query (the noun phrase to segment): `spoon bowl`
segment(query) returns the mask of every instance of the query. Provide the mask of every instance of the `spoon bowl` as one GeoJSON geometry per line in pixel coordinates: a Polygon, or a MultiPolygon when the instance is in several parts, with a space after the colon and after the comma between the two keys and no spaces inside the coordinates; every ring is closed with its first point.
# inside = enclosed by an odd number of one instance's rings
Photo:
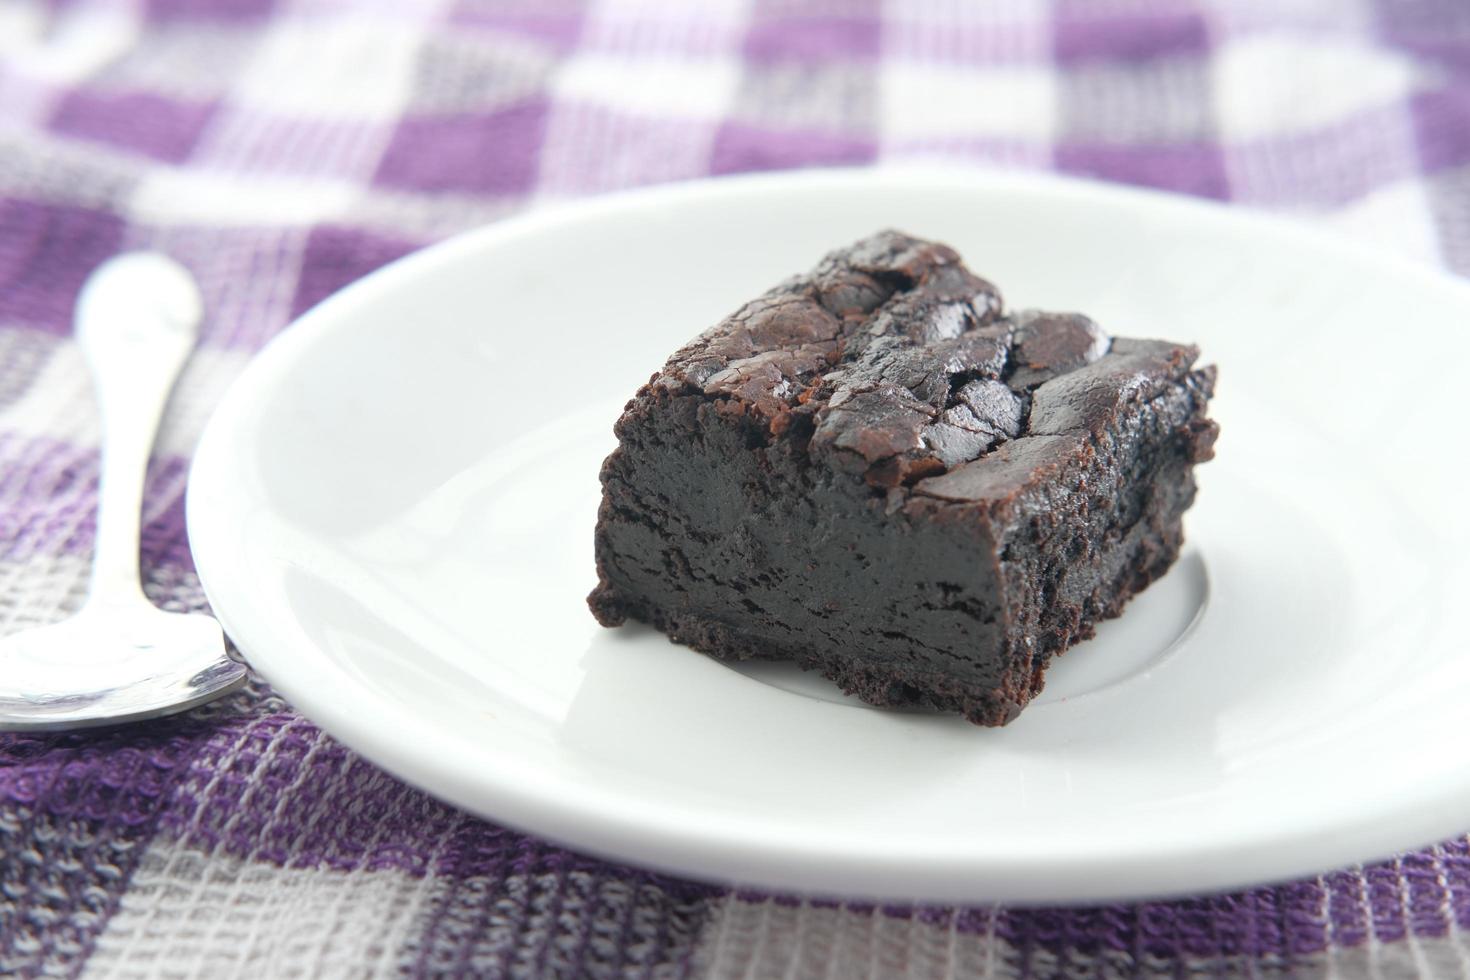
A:
{"type": "Polygon", "coordinates": [[[70,619],[0,639],[0,709],[4,729],[41,731],[94,727],[160,716],[194,707],[236,688],[246,680],[246,667],[224,655],[223,633],[217,621],[207,615],[168,613],[150,606],[128,605],[110,609],[88,607],[70,619]]]}

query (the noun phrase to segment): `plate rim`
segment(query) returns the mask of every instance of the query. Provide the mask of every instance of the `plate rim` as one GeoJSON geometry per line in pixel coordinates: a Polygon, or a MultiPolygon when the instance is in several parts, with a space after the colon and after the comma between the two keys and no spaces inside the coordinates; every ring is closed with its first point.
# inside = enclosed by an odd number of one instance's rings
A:
{"type": "Polygon", "coordinates": [[[539,774],[511,765],[491,773],[496,791],[487,793],[484,767],[475,781],[447,761],[451,742],[421,718],[413,718],[412,737],[384,737],[326,695],[274,669],[296,647],[263,616],[253,617],[248,583],[237,583],[229,572],[229,526],[205,501],[224,487],[232,438],[264,393],[287,376],[300,351],[332,331],[338,310],[408,284],[424,269],[526,234],[696,196],[758,192],[763,187],[898,185],[943,181],[993,193],[1010,188],[1093,199],[1103,197],[1224,222],[1381,267],[1438,289],[1452,289],[1470,306],[1470,284],[1410,259],[1279,217],[1208,200],[1064,176],[968,167],[912,165],[771,172],[681,181],[552,204],[463,232],[405,255],[340,289],[293,320],[255,354],[224,395],[201,435],[189,468],[185,511],[187,532],[201,584],[216,616],[249,662],[303,717],[394,776],[456,807],[575,850],[695,879],[801,893],[904,900],[1054,902],[1132,900],[1194,894],[1294,878],[1400,850],[1406,838],[1431,843],[1465,830],[1462,822],[1435,816],[1443,812],[1470,813],[1470,778],[1453,794],[1426,792],[1420,801],[1397,796],[1390,813],[1359,813],[1356,832],[1323,841],[1319,829],[1282,827],[1275,836],[1249,835],[1253,849],[1217,837],[1209,847],[1161,848],[1155,840],[1146,852],[1075,853],[1049,846],[1044,868],[1030,851],[1018,857],[997,853],[959,868],[947,864],[944,851],[867,854],[856,868],[838,835],[824,835],[818,847],[767,840],[727,825],[716,842],[707,823],[692,832],[626,806],[615,816],[591,810],[559,784],[552,794],[538,788],[539,774]],[[1178,862],[1210,860],[1217,871],[1180,880],[1178,862]],[[1272,859],[1265,875],[1260,862],[1291,847],[1298,860],[1272,859]],[[874,883],[898,880],[924,883],[887,890],[874,883]],[[915,859],[942,865],[922,873],[911,864],[915,859]],[[1406,831],[1405,812],[1418,818],[1412,833],[1406,831]]]}

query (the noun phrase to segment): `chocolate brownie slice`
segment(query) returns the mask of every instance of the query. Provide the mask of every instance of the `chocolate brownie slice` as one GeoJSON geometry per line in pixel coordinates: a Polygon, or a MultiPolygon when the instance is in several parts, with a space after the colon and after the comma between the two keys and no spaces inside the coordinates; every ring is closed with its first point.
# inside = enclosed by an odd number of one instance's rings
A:
{"type": "Polygon", "coordinates": [[[875,705],[920,705],[960,713],[977,724],[1004,725],[1041,690],[1047,663],[1168,569],[1182,546],[1181,516],[1196,496],[1191,466],[1211,457],[1217,426],[1204,415],[1216,375],[1212,367],[1195,369],[1196,347],[1164,341],[1111,339],[1084,315],[1027,311],[1005,314],[996,287],[969,272],[949,247],[886,231],[828,255],[811,273],[785,281],[678,350],[629,403],[614,428],[620,443],[602,467],[603,498],[594,540],[599,583],[588,601],[606,627],[633,617],[719,659],[789,658],[875,705]]]}

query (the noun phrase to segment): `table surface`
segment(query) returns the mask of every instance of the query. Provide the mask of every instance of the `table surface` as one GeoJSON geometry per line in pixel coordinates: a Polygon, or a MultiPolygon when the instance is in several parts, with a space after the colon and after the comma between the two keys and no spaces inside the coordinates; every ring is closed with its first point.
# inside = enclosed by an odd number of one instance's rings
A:
{"type": "MultiPolygon", "coordinates": [[[[594,0],[430,0],[413,4],[344,0],[16,0],[0,8],[0,634],[56,619],[79,602],[92,543],[99,431],[84,369],[70,334],[70,306],[89,269],[123,248],[160,248],[194,270],[209,308],[204,340],[175,393],[149,476],[143,554],[147,593],[165,609],[206,610],[185,537],[182,500],[189,454],[214,403],[262,345],[303,309],[396,256],[543,202],[704,175],[791,167],[937,161],[1063,172],[1172,190],[1277,211],[1421,261],[1470,274],[1470,7],[1456,0],[1008,0],[982,5],[834,0],[594,0]]],[[[607,864],[469,817],[404,785],[335,743],[257,680],[243,693],[175,719],[86,734],[0,737],[0,974],[114,976],[871,977],[1293,975],[1470,976],[1470,841],[1463,837],[1384,863],[1244,892],[1134,905],[1067,909],[884,907],[738,892],[607,864]]]]}

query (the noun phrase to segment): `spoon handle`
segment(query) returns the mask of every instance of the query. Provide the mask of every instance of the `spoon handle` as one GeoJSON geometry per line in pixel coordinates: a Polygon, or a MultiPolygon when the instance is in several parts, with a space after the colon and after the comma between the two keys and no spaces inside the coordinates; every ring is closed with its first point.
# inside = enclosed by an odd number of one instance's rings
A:
{"type": "Polygon", "coordinates": [[[182,266],[161,254],[140,252],[121,255],[102,264],[87,280],[78,299],[75,316],[76,336],[94,384],[102,420],[102,447],[96,546],[87,606],[112,606],[144,601],[138,573],[142,499],[148,459],[165,404],[179,372],[197,340],[203,305],[192,277],[182,266]]]}

